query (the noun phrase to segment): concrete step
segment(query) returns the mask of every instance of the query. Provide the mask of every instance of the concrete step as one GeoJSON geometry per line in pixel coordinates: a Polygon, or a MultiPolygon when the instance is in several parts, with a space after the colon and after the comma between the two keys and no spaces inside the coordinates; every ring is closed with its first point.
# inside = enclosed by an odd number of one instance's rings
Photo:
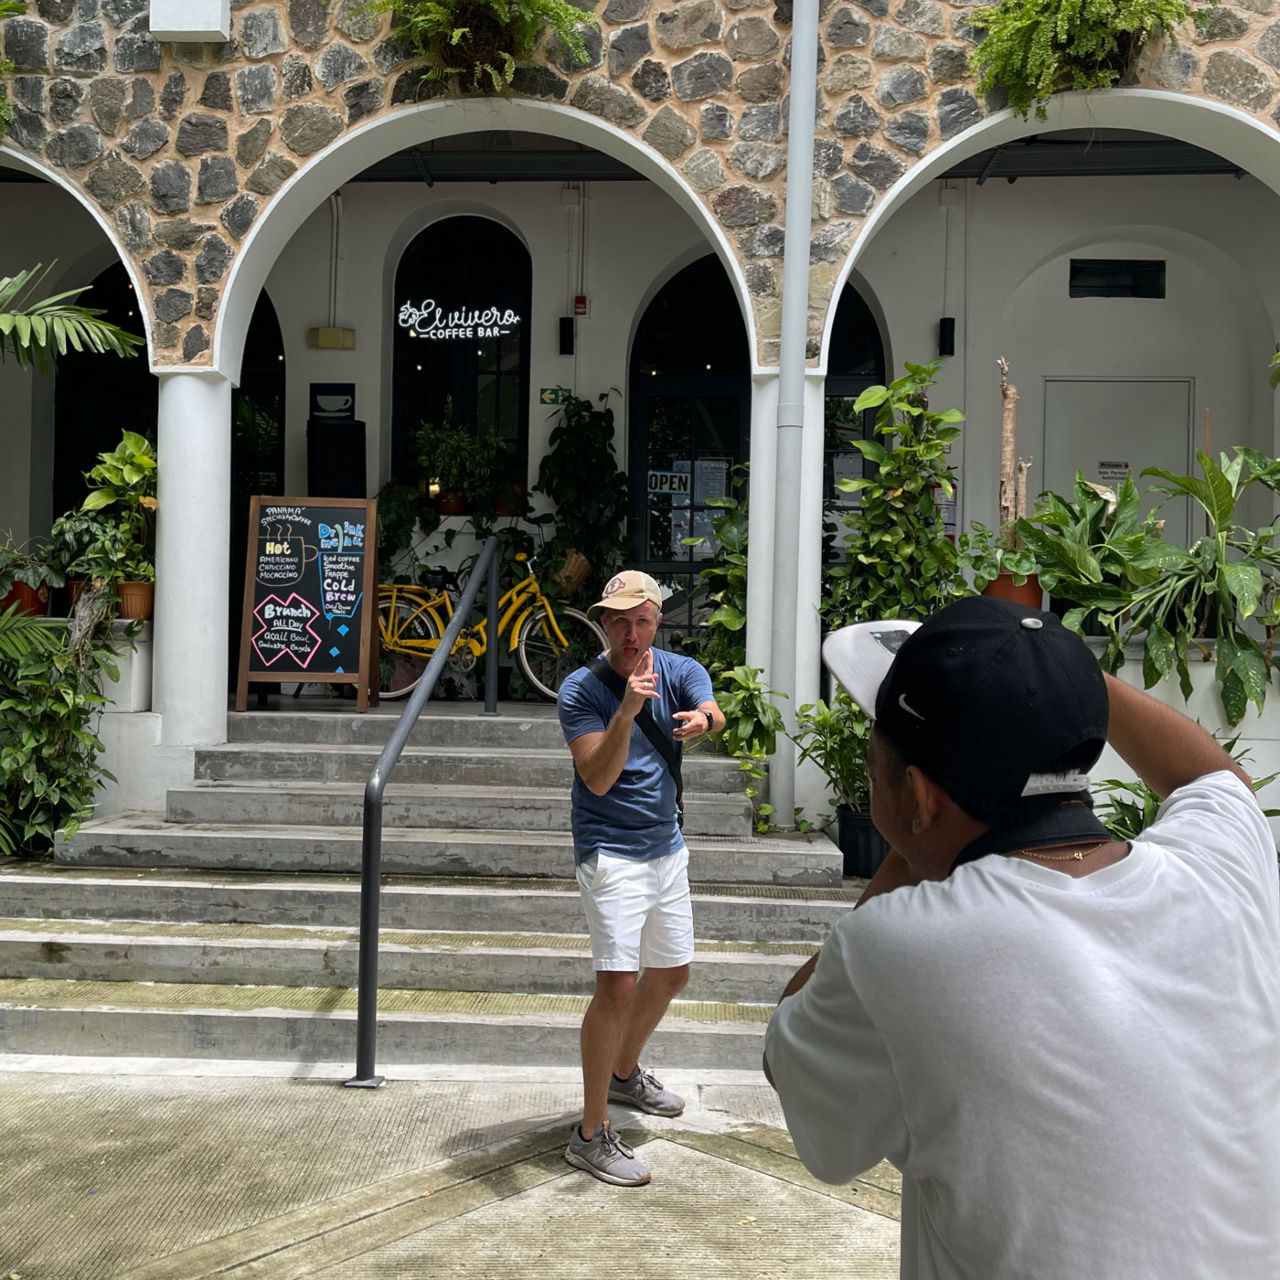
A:
{"type": "MultiPolygon", "coordinates": [[[[503,745],[487,747],[469,744],[406,749],[391,775],[397,784],[552,788],[568,792],[575,772],[566,747],[543,748],[503,745]]],[[[196,749],[195,778],[202,781],[333,781],[365,784],[370,776],[383,746],[377,744],[238,743],[196,749]]],[[[723,756],[689,754],[682,769],[687,798],[693,793],[744,794],[745,777],[734,760],[723,756]]]]}
{"type": "MultiPolygon", "coordinates": [[[[203,783],[168,791],[165,818],[175,822],[224,824],[231,821],[260,825],[361,826],[364,784],[350,783],[203,783]]],[[[536,788],[408,785],[393,782],[387,787],[384,799],[384,826],[444,829],[471,828],[485,830],[569,831],[570,822],[569,790],[553,792],[536,788]]],[[[721,796],[703,793],[686,797],[686,834],[748,838],[752,829],[751,803],[743,796],[721,796]]]]}
{"type": "MultiPolygon", "coordinates": [[[[412,733],[408,746],[421,749],[457,745],[496,750],[515,747],[565,751],[554,704],[500,703],[497,717],[483,716],[483,703],[433,701],[425,708],[412,733]]],[[[403,711],[404,703],[385,703],[362,714],[349,711],[292,710],[286,697],[278,710],[231,712],[226,719],[229,743],[258,743],[354,745],[384,745],[403,711]]]]}
{"type": "MultiPolygon", "coordinates": [[[[352,929],[359,926],[360,879],[352,876],[253,875],[179,870],[148,871],[108,868],[62,868],[43,863],[13,863],[0,868],[0,899],[7,917],[53,920],[85,919],[260,924],[352,929]]],[[[382,929],[467,932],[577,934],[584,928],[577,881],[462,878],[411,879],[391,876],[385,879],[379,899],[382,929]]],[[[697,939],[762,943],[819,943],[858,897],[866,882],[852,879],[839,888],[700,884],[692,893],[697,939]]]]}
{"type": "MultiPolygon", "coordinates": [[[[339,988],[66,981],[32,978],[0,980],[0,1041],[10,1053],[132,1056],[301,1061],[355,1061],[356,1001],[354,990],[339,988]]],[[[378,994],[378,1067],[430,1063],[518,1064],[574,1067],[579,1061],[579,1029],[586,996],[490,994],[384,989],[378,994]]],[[[764,1029],[774,1006],[675,1000],[651,1040],[646,1054],[667,1069],[705,1068],[759,1070],[764,1029]]]]}
{"type": "MultiPolygon", "coordinates": [[[[0,919],[0,978],[41,978],[80,981],[227,984],[299,987],[354,987],[358,979],[358,930],[267,925],[68,920],[0,919]]],[[[378,978],[380,985],[402,989],[591,995],[594,985],[589,938],[584,934],[479,933],[382,930],[380,935],[378,978]]],[[[707,941],[697,945],[691,980],[683,995],[687,1000],[771,1003],[816,945],[707,941]]]]}
{"type": "MultiPolygon", "coordinates": [[[[361,866],[361,831],[354,827],[284,827],[164,822],[152,814],[128,814],[84,824],[70,841],[59,841],[54,855],[59,865],[153,868],[186,867],[230,871],[358,874],[361,866]]],[[[437,830],[392,827],[383,832],[382,863],[385,874],[499,877],[566,877],[573,867],[572,837],[564,832],[437,830]]],[[[735,840],[690,835],[690,875],[693,882],[762,883],[840,887],[843,861],[837,846],[821,832],[782,838],[751,837],[735,840]]]]}

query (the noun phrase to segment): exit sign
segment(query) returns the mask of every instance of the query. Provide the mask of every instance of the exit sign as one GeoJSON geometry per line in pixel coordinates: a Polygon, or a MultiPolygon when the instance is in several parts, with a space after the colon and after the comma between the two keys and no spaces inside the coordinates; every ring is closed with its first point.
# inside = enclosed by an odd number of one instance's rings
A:
{"type": "Polygon", "coordinates": [[[539,403],[545,405],[562,405],[570,394],[569,389],[562,387],[540,388],[539,403]]]}

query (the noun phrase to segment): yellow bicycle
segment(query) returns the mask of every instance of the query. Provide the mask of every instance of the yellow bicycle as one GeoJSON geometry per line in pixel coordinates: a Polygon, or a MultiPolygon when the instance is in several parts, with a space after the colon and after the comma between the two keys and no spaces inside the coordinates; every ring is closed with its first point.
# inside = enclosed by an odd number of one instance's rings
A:
{"type": "MultiPolygon", "coordinates": [[[[517,562],[529,561],[527,576],[500,597],[497,637],[506,639],[507,652],[513,653],[525,677],[542,696],[554,701],[561,683],[569,673],[598,655],[607,647],[603,630],[581,611],[563,604],[556,605],[543,591],[528,555],[517,553],[517,562]]],[[[437,570],[425,586],[407,583],[381,584],[378,591],[378,617],[382,651],[379,677],[380,697],[392,700],[405,697],[418,683],[453,616],[458,587],[454,575],[437,570]]],[[[459,673],[469,672],[488,647],[487,618],[462,628],[450,654],[450,665],[459,673]]]]}

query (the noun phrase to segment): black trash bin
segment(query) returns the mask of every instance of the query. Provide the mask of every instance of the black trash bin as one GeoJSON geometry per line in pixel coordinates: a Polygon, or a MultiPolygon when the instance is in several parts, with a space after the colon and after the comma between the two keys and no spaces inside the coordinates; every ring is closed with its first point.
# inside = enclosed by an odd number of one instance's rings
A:
{"type": "Polygon", "coordinates": [[[315,497],[334,497],[367,498],[365,451],[365,423],[361,420],[332,421],[310,418],[307,427],[307,495],[315,497]]]}

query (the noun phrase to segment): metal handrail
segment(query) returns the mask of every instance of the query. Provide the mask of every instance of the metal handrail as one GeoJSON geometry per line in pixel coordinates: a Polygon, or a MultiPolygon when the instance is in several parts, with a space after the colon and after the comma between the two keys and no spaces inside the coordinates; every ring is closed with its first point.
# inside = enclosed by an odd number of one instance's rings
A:
{"type": "Polygon", "coordinates": [[[485,544],[452,618],[377,761],[364,791],[357,1022],[357,1059],[355,1076],[344,1083],[349,1087],[376,1088],[384,1082],[375,1072],[379,927],[383,793],[391,773],[399,759],[421,711],[431,695],[474,604],[481,582],[488,578],[485,715],[496,715],[498,653],[497,636],[499,588],[497,537],[490,537],[485,544]]]}

